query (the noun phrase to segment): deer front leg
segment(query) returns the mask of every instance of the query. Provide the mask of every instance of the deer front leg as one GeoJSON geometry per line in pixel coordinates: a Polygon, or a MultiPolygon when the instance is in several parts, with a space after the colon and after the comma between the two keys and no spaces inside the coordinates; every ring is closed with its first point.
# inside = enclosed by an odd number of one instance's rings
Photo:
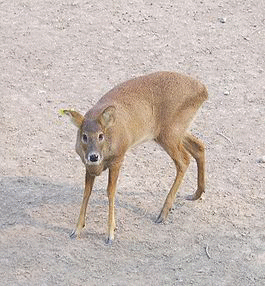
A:
{"type": "Polygon", "coordinates": [[[80,233],[82,229],[85,225],[85,221],[86,211],[89,199],[92,189],[95,178],[95,176],[90,175],[86,169],[85,186],[82,204],[81,206],[80,213],[76,227],[76,229],[71,232],[70,237],[74,239],[75,238],[80,236],[80,233]]]}
{"type": "Polygon", "coordinates": [[[121,165],[122,164],[116,164],[116,165],[109,168],[109,174],[107,192],[109,203],[108,225],[108,232],[106,242],[107,244],[111,244],[114,239],[114,231],[116,227],[115,220],[115,212],[114,210],[115,196],[117,181],[121,165]]]}

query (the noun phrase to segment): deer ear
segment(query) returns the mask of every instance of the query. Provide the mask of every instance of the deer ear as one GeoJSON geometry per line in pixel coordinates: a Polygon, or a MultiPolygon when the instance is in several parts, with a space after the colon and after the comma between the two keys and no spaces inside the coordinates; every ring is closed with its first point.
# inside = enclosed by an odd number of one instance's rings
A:
{"type": "Polygon", "coordinates": [[[116,108],[113,106],[109,106],[103,111],[99,117],[99,122],[106,128],[108,128],[114,125],[115,119],[115,114],[116,108]]]}
{"type": "Polygon", "coordinates": [[[83,116],[79,113],[75,111],[71,110],[60,110],[60,114],[69,116],[70,117],[72,122],[76,127],[80,128],[84,120],[84,116],[83,116]]]}

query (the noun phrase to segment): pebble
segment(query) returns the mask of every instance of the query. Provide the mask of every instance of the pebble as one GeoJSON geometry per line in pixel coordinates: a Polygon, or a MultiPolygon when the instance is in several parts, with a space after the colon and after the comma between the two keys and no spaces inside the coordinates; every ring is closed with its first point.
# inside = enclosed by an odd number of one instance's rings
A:
{"type": "Polygon", "coordinates": [[[257,163],[265,163],[265,156],[263,156],[257,159],[257,163]]]}
{"type": "Polygon", "coordinates": [[[217,19],[222,23],[226,23],[226,18],[222,17],[217,19]]]}
{"type": "Polygon", "coordinates": [[[224,95],[229,95],[231,93],[228,91],[224,91],[224,95]]]}

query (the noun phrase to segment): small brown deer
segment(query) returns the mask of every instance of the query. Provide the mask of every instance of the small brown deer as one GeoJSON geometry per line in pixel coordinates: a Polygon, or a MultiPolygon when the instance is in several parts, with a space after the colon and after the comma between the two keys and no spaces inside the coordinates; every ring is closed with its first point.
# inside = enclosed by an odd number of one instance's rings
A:
{"type": "Polygon", "coordinates": [[[188,200],[195,200],[200,198],[205,188],[205,148],[203,143],[187,131],[197,111],[208,96],[206,87],[198,81],[187,76],[172,72],[159,72],[135,78],[115,87],[101,98],[96,105],[83,116],[78,112],[70,110],[62,110],[62,114],[67,114],[78,128],[76,151],[86,167],[85,188],[79,218],[75,229],[71,234],[72,239],[78,236],[85,225],[86,210],[91,193],[95,177],[100,175],[105,169],[109,168],[109,174],[107,191],[109,203],[108,230],[107,243],[111,243],[114,238],[115,223],[114,206],[114,201],[117,181],[119,173],[126,151],[131,147],[148,140],[154,140],[161,145],[173,160],[177,171],[176,178],[166,199],[164,205],[156,222],[160,223],[166,220],[168,213],[172,206],[178,189],[190,162],[190,154],[196,160],[198,172],[198,185],[197,190],[194,194],[187,197],[188,200]]]}

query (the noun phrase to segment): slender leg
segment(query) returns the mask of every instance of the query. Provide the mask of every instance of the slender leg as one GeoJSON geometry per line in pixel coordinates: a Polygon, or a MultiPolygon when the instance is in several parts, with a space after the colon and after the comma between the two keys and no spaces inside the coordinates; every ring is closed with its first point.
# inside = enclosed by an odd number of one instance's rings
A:
{"type": "Polygon", "coordinates": [[[196,200],[200,198],[202,194],[205,190],[205,148],[203,142],[201,141],[191,134],[188,133],[184,138],[183,142],[184,144],[185,149],[194,157],[197,163],[198,173],[198,177],[197,182],[198,180],[198,186],[197,190],[194,194],[190,195],[185,199],[190,200],[196,200]]]}
{"type": "Polygon", "coordinates": [[[109,174],[107,191],[109,203],[109,207],[108,224],[108,231],[106,243],[111,244],[114,238],[114,231],[116,227],[115,220],[115,212],[114,210],[115,196],[117,181],[121,165],[121,163],[120,163],[109,168],[109,174]]]}
{"type": "Polygon", "coordinates": [[[85,221],[86,211],[88,203],[88,201],[90,197],[93,185],[95,178],[95,176],[90,175],[86,169],[85,186],[85,188],[83,196],[83,199],[80,211],[80,213],[76,227],[76,228],[70,235],[71,238],[75,238],[80,236],[80,233],[82,229],[85,225],[85,221]]]}
{"type": "Polygon", "coordinates": [[[171,157],[175,163],[177,172],[175,180],[169,193],[168,194],[163,207],[159,216],[156,221],[156,223],[160,223],[165,221],[167,217],[169,212],[171,209],[176,196],[176,194],[184,176],[190,161],[190,159],[189,155],[184,148],[180,142],[178,145],[178,139],[177,137],[173,135],[170,138],[168,133],[167,137],[168,138],[164,137],[160,140],[158,140],[158,143],[162,145],[162,146],[171,157]]]}

